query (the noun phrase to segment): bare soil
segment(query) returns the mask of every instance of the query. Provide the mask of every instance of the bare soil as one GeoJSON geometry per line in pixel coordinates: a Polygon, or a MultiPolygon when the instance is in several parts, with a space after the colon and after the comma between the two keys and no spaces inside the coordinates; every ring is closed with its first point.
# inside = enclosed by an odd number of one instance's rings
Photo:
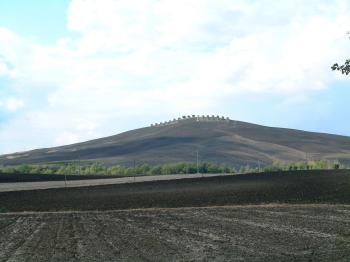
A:
{"type": "Polygon", "coordinates": [[[174,207],[186,207],[243,204],[282,203],[317,203],[350,204],[350,170],[327,170],[319,171],[305,171],[255,174],[247,175],[234,175],[162,181],[157,181],[74,188],[64,188],[0,193],[0,212],[30,211],[95,210],[107,210],[161,207],[165,208],[174,207]]]}
{"type": "Polygon", "coordinates": [[[26,182],[50,181],[66,181],[64,180],[70,181],[81,180],[111,178],[122,177],[124,176],[118,176],[96,175],[69,175],[63,176],[65,175],[49,174],[20,174],[22,173],[8,174],[0,173],[0,183],[26,182]]]}
{"type": "Polygon", "coordinates": [[[0,214],[0,261],[194,261],[350,261],[350,205],[267,205],[253,206],[235,206],[200,208],[152,209],[114,211],[60,212],[56,213],[16,213],[0,214]]]}

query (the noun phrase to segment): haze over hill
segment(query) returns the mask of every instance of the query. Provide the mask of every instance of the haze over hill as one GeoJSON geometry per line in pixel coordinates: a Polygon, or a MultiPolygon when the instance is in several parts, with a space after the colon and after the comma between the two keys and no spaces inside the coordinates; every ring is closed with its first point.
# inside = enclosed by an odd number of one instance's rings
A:
{"type": "Polygon", "coordinates": [[[229,118],[209,116],[201,117],[190,116],[129,131],[116,135],[75,144],[57,147],[40,149],[0,156],[0,164],[8,165],[63,161],[86,160],[97,160],[109,165],[115,164],[130,165],[137,163],[147,163],[154,164],[184,161],[196,162],[196,152],[199,151],[199,160],[220,163],[224,163],[236,166],[249,165],[253,166],[270,164],[275,160],[290,161],[326,159],[338,160],[342,163],[350,163],[350,137],[321,133],[309,132],[291,129],[268,127],[239,121],[229,120],[229,118]]]}

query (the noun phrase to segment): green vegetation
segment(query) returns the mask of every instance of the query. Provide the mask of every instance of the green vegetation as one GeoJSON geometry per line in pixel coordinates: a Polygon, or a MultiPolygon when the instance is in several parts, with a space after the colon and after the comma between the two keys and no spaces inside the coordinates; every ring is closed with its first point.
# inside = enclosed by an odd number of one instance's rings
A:
{"type": "MultiPolygon", "coordinates": [[[[118,165],[108,167],[99,162],[64,162],[60,163],[40,164],[9,166],[0,166],[0,173],[33,174],[49,174],[72,175],[120,175],[124,176],[133,175],[153,175],[176,174],[192,174],[197,173],[197,167],[196,163],[186,162],[172,163],[157,165],[152,165],[144,163],[138,164],[133,167],[129,167],[118,165]]],[[[198,173],[252,173],[264,171],[265,172],[277,171],[298,170],[327,169],[334,169],[345,168],[338,163],[333,163],[328,160],[318,160],[320,161],[296,162],[288,162],[276,161],[271,164],[260,169],[257,167],[252,167],[248,165],[241,167],[237,170],[233,167],[223,164],[204,162],[199,163],[198,168],[198,173]]]]}
{"type": "Polygon", "coordinates": [[[303,170],[313,170],[320,169],[318,170],[333,169],[340,169],[340,168],[344,169],[346,167],[341,165],[337,162],[332,162],[328,160],[318,160],[316,161],[308,161],[290,162],[274,161],[271,165],[264,168],[264,171],[268,172],[273,171],[282,171],[303,170]]]}
{"type": "MultiPolygon", "coordinates": [[[[69,162],[65,163],[43,164],[20,165],[16,166],[0,166],[0,173],[10,173],[33,174],[50,174],[73,175],[151,175],[176,174],[190,174],[197,173],[197,167],[196,163],[185,162],[156,165],[151,165],[144,163],[139,164],[132,167],[127,167],[119,165],[108,167],[99,162],[69,162]]],[[[198,171],[201,173],[236,173],[235,169],[223,164],[217,164],[205,162],[201,162],[198,166],[198,171]]]]}
{"type": "Polygon", "coordinates": [[[336,70],[342,72],[340,73],[348,75],[350,72],[350,59],[348,59],[348,61],[347,59],[343,65],[338,65],[338,63],[336,63],[330,68],[334,71],[336,70]]]}
{"type": "Polygon", "coordinates": [[[264,167],[260,169],[256,166],[252,167],[248,165],[240,167],[239,172],[240,173],[246,173],[269,172],[284,171],[303,170],[317,170],[340,169],[345,169],[346,167],[338,162],[333,162],[329,160],[317,160],[309,161],[287,162],[275,160],[271,165],[265,166],[264,167]]]}

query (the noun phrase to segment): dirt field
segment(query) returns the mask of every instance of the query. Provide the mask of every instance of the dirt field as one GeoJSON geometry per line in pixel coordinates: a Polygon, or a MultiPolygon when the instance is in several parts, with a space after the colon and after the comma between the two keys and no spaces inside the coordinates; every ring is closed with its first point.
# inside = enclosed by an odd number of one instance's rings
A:
{"type": "Polygon", "coordinates": [[[179,180],[157,181],[88,187],[68,188],[11,192],[0,192],[0,212],[25,211],[100,210],[107,210],[160,207],[182,207],[245,204],[280,203],[327,203],[350,204],[350,170],[338,171],[340,172],[329,171],[271,173],[248,175],[208,177],[202,178],[191,178],[179,180]]]}
{"type": "Polygon", "coordinates": [[[336,171],[324,171],[294,172],[196,178],[111,185],[9,192],[0,192],[0,262],[5,261],[345,261],[350,261],[350,178],[349,169],[336,171]]]}
{"type": "Polygon", "coordinates": [[[294,206],[282,205],[268,206],[242,206],[199,208],[161,209],[93,212],[9,214],[0,214],[0,261],[180,261],[321,261],[350,261],[350,206],[340,205],[304,205],[294,206]]]}
{"type": "MultiPolygon", "coordinates": [[[[27,181],[24,174],[21,178],[26,182],[19,181],[13,182],[1,182],[2,177],[0,174],[0,192],[22,191],[27,190],[47,189],[58,188],[64,188],[96,186],[105,185],[122,184],[129,183],[142,182],[153,181],[172,180],[181,179],[196,178],[218,176],[229,175],[231,174],[181,174],[179,175],[165,175],[143,176],[126,176],[122,177],[114,176],[116,177],[106,176],[87,176],[87,178],[83,176],[78,176],[79,178],[73,177],[75,176],[70,176],[70,180],[64,181],[64,175],[55,175],[55,179],[59,176],[61,180],[55,180],[46,179],[46,175],[35,175],[35,179],[42,179],[39,181],[27,181]],[[80,178],[84,177],[84,179],[80,178]]],[[[6,179],[9,181],[11,176],[12,175],[7,175],[6,179]]]]}
{"type": "Polygon", "coordinates": [[[67,176],[62,175],[50,174],[52,175],[46,174],[6,174],[0,173],[0,184],[8,183],[29,182],[50,181],[64,181],[65,179],[68,181],[82,180],[93,179],[99,179],[114,178],[121,177],[123,176],[92,175],[65,175],[67,176]]]}

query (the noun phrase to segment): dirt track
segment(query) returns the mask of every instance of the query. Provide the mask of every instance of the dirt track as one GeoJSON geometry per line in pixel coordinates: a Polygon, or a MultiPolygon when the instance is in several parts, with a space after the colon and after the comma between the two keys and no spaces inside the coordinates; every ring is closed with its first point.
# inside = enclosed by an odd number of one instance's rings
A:
{"type": "Polygon", "coordinates": [[[194,208],[136,210],[93,212],[44,213],[18,214],[0,214],[0,261],[166,261],[182,260],[189,261],[337,261],[350,261],[350,206],[340,205],[329,206],[325,205],[296,206],[278,205],[276,206],[257,206],[194,208]]]}

